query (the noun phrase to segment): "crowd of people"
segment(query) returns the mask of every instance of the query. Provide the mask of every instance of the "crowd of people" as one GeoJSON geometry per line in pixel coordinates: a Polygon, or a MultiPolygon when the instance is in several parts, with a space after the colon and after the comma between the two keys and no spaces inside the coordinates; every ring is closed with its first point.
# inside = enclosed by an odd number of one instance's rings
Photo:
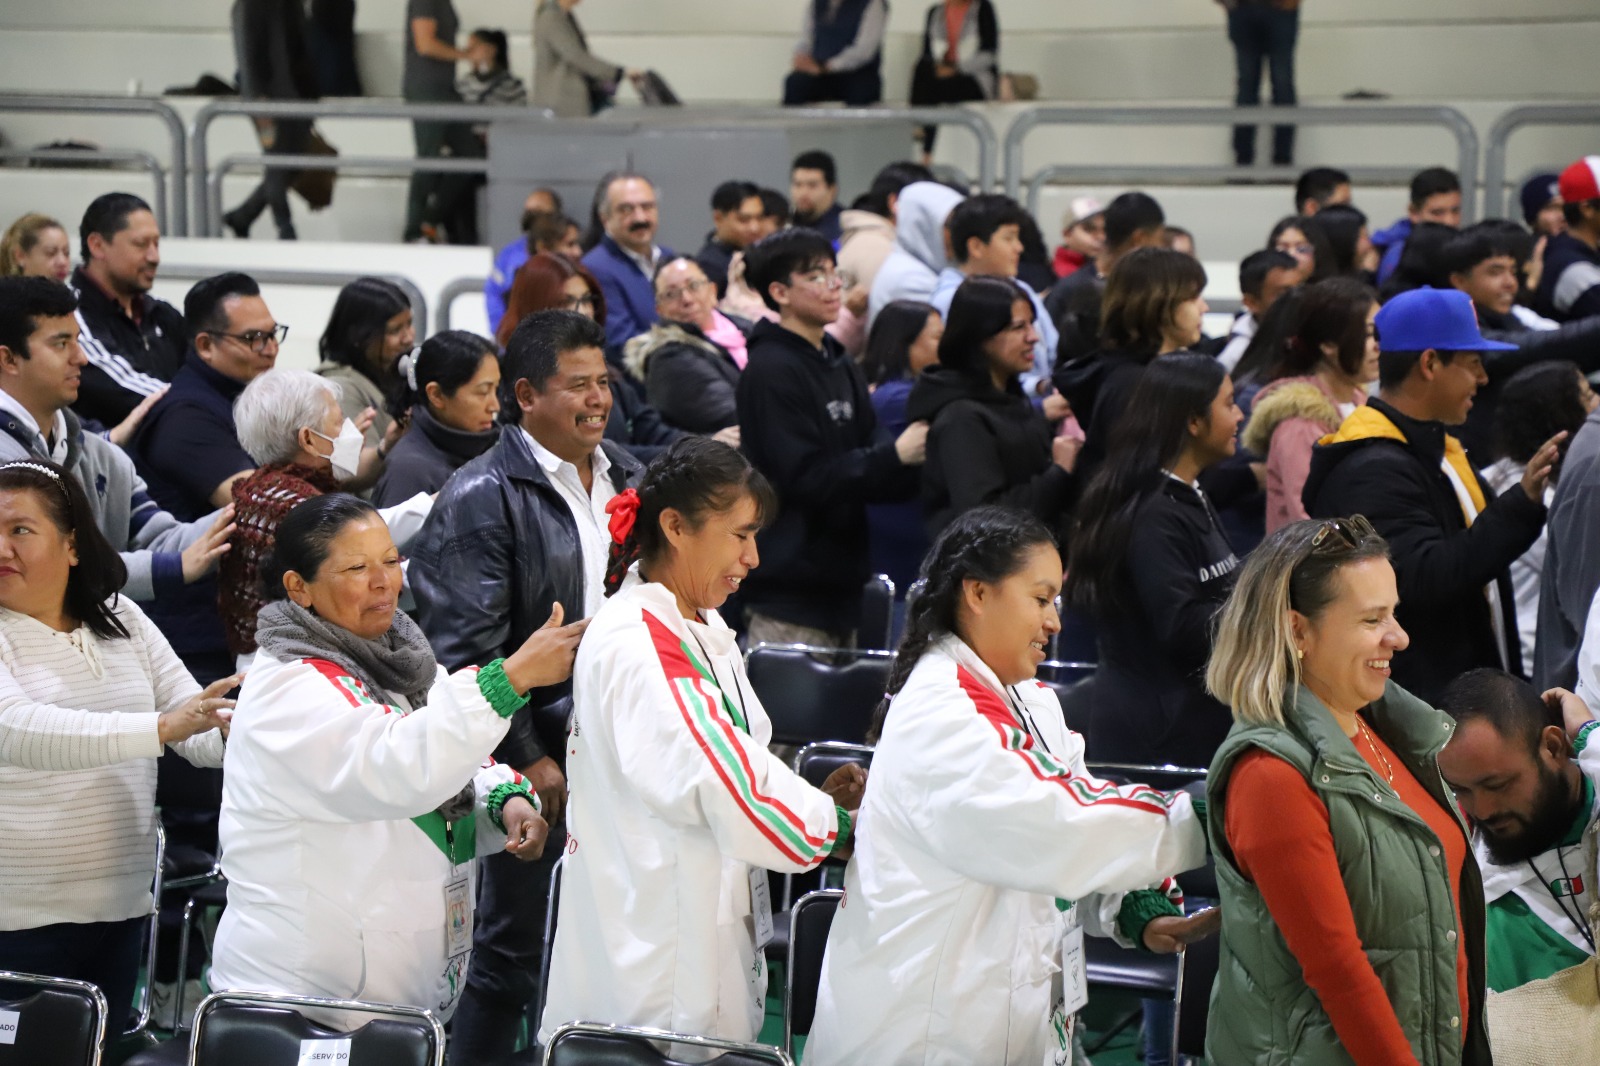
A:
{"type": "MultiPolygon", "coordinates": [[[[818,1062],[1069,1061],[1084,1000],[1083,933],[1169,954],[1221,930],[1210,1035],[1213,1060],[1484,1063],[1514,1032],[1515,991],[1592,963],[1600,650],[1600,400],[1600,156],[1526,184],[1521,218],[1460,226],[1461,184],[1437,167],[1416,175],[1406,219],[1372,233],[1342,171],[1307,171],[1288,214],[1238,267],[1243,307],[1225,336],[1204,335],[1206,272],[1147,192],[1073,201],[1054,257],[1032,216],[1009,197],[947,187],[916,162],[888,166],[846,210],[831,157],[808,151],[794,159],[789,197],[734,179],[710,192],[710,233],[693,257],[659,246],[657,190],[646,174],[616,171],[597,183],[590,233],[537,189],[485,292],[496,336],[448,330],[419,340],[405,292],[376,277],[344,286],[320,335],[315,371],[276,365],[288,328],[249,275],[229,271],[196,282],[179,309],[153,296],[161,236],[150,206],[126,192],[99,196],[81,216],[76,266],[64,224],[25,214],[0,245],[0,835],[0,968],[92,980],[120,1018],[138,979],[155,823],[220,855],[229,900],[211,950],[210,986],[427,1006],[450,1023],[452,1063],[509,1062],[532,1005],[545,1004],[536,1040],[577,1019],[752,1041],[762,1028],[772,919],[765,877],[847,860],[808,1056],[818,1062]],[[848,656],[861,626],[863,587],[879,571],[895,580],[904,630],[871,732],[874,760],[810,785],[780,755],[739,649],[766,641],[848,656]],[[1037,670],[1055,648],[1098,664],[1072,729],[1037,670]],[[1205,794],[1100,780],[1093,762],[1189,768],[1205,794]],[[1221,906],[1201,911],[1172,881],[1211,858],[1221,906]],[[552,872],[565,853],[565,899],[546,943],[552,872]]],[[[1147,1062],[1166,1062],[1171,1014],[1146,1013],[1147,1062]]]]}

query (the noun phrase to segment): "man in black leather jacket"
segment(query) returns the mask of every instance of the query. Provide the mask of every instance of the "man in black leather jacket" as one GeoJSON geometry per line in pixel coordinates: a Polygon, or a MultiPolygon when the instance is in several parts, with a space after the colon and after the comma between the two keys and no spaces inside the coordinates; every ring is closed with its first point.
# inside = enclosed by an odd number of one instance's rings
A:
{"type": "Polygon", "coordinates": [[[1456,432],[1476,466],[1486,466],[1496,457],[1489,452],[1491,429],[1501,387],[1514,373],[1531,364],[1549,360],[1571,361],[1586,375],[1600,371],[1600,316],[1574,320],[1549,328],[1537,328],[1528,322],[1551,324],[1514,305],[1519,288],[1517,254],[1515,244],[1489,222],[1466,228],[1443,247],[1442,258],[1452,285],[1472,298],[1484,337],[1518,346],[1515,351],[1485,353],[1483,364],[1489,383],[1478,392],[1465,424],[1456,432]]]}
{"type": "MultiPolygon", "coordinates": [[[[446,484],[413,548],[408,577],[417,603],[416,616],[443,666],[451,670],[487,663],[508,653],[552,620],[552,653],[571,653],[586,622],[560,627],[561,617],[583,619],[599,607],[608,542],[603,504],[639,479],[643,467],[626,450],[602,438],[612,403],[602,328],[576,311],[537,312],[522,322],[509,340],[504,365],[521,411],[520,424],[506,427],[494,447],[456,472],[446,484]]],[[[536,997],[550,871],[564,848],[565,749],[571,679],[532,692],[494,756],[525,774],[538,792],[551,833],[542,860],[526,864],[507,854],[490,855],[481,864],[478,921],[465,991],[455,1015],[451,1062],[487,1066],[505,1062],[512,1052],[521,1018],[536,997]]]]}

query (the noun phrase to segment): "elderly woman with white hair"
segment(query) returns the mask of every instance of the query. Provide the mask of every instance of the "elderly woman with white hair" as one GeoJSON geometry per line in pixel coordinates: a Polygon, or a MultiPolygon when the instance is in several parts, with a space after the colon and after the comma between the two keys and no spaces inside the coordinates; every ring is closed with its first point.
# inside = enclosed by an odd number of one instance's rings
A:
{"type": "MultiPolygon", "coordinates": [[[[339,384],[309,371],[276,367],[254,378],[235,401],[234,414],[239,443],[260,467],[232,486],[237,529],[219,572],[219,605],[230,650],[244,666],[256,650],[256,618],[262,604],[259,569],[274,548],[276,528],[284,515],[305,499],[335,491],[358,474],[363,440],[362,431],[341,412],[339,384]]],[[[432,495],[420,494],[380,512],[402,551],[416,534],[432,505],[432,495]]]]}

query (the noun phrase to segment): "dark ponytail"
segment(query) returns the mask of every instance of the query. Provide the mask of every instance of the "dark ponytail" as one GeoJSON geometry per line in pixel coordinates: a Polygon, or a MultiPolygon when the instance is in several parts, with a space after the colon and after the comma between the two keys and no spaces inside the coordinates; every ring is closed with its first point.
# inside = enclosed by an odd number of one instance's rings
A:
{"type": "Polygon", "coordinates": [[[767,480],[736,449],[707,437],[687,436],[673,443],[648,466],[637,488],[637,509],[629,533],[620,541],[612,540],[605,579],[605,593],[608,597],[617,591],[631,566],[641,559],[646,565],[659,561],[666,542],[660,526],[660,517],[667,508],[677,511],[696,529],[711,515],[732,508],[746,493],[755,500],[759,520],[763,522],[777,510],[776,496],[767,480]]]}
{"type": "Polygon", "coordinates": [[[934,640],[956,630],[956,618],[964,581],[970,579],[995,585],[1020,570],[1030,550],[1041,545],[1057,546],[1053,535],[1039,520],[1018,510],[997,506],[982,506],[963,513],[940,534],[922,563],[919,576],[921,590],[909,608],[906,625],[886,684],[885,697],[877,709],[867,740],[875,744],[880,736],[892,698],[900,692],[918,662],[934,640]]]}

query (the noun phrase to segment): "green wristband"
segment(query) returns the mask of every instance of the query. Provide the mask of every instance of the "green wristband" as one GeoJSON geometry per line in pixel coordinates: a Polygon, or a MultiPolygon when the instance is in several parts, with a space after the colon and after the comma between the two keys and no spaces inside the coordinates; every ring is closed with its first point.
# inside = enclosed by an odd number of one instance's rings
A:
{"type": "Polygon", "coordinates": [[[525,695],[517,693],[506,675],[503,658],[497,658],[478,671],[477,682],[480,691],[497,715],[503,718],[509,718],[528,703],[525,695]]]}
{"type": "Polygon", "coordinates": [[[1574,741],[1574,754],[1582,754],[1596,729],[1600,727],[1600,721],[1591,721],[1583,726],[1579,731],[1574,741]]]}
{"type": "Polygon", "coordinates": [[[832,850],[837,850],[848,843],[853,830],[853,819],[850,813],[840,807],[836,806],[838,828],[832,850]]]}
{"type": "Polygon", "coordinates": [[[510,799],[516,796],[525,796],[538,812],[539,804],[527,781],[518,783],[508,782],[495,786],[489,793],[485,802],[486,809],[492,823],[503,832],[507,831],[503,820],[503,808],[510,799]]]}

